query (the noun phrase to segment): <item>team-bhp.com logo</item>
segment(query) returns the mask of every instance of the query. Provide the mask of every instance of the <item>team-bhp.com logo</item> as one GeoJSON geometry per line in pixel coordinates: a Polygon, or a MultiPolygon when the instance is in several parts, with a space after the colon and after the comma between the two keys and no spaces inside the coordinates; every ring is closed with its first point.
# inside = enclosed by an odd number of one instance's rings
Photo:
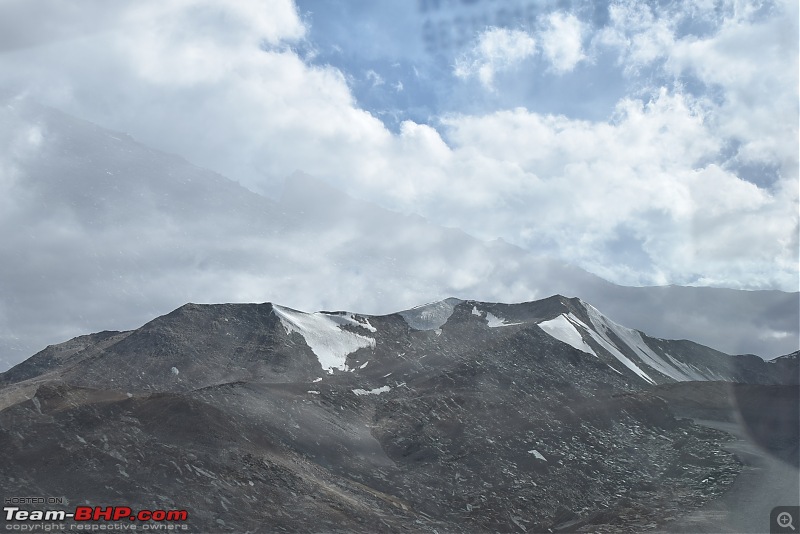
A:
{"type": "MultiPolygon", "coordinates": [[[[79,523],[70,525],[70,527],[79,526],[69,530],[98,530],[98,528],[90,528],[94,524],[102,521],[125,522],[155,522],[154,526],[150,524],[142,525],[143,529],[156,530],[162,530],[158,525],[168,523],[172,524],[178,523],[185,528],[185,523],[188,519],[188,510],[143,510],[135,511],[125,506],[92,507],[88,506],[77,506],[73,512],[68,512],[64,510],[24,510],[16,506],[5,506],[3,509],[6,522],[54,522],[73,521],[79,523]]],[[[135,524],[130,524],[130,530],[136,530],[135,524]]]]}

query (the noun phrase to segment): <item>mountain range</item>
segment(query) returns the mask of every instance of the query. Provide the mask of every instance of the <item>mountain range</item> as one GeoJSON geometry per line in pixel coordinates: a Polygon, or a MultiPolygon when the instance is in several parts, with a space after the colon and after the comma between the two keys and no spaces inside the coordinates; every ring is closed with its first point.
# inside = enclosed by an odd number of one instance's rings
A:
{"type": "MultiPolygon", "coordinates": [[[[104,331],[48,347],[0,376],[0,492],[64,497],[68,506],[118,503],[136,509],[187,509],[191,528],[203,532],[272,532],[313,530],[327,532],[601,532],[686,531],[682,518],[735,494],[747,472],[747,489],[771,502],[775,486],[787,503],[798,497],[798,351],[766,362],[753,355],[729,355],[691,341],[661,339],[619,324],[583,300],[557,295],[537,301],[507,304],[450,298],[383,316],[337,311],[308,313],[275,304],[187,304],[132,331],[104,331]],[[746,455],[718,425],[738,425],[749,435],[746,455]],[[752,456],[771,463],[750,474],[752,456]]],[[[720,511],[710,523],[690,523],[696,527],[742,530],[737,513],[768,522],[760,501],[752,499],[720,511]]]]}

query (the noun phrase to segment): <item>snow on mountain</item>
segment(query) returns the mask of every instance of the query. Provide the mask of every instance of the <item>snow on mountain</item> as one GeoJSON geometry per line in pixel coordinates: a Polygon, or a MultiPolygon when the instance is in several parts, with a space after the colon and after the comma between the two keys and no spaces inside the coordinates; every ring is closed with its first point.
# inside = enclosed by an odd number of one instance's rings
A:
{"type": "Polygon", "coordinates": [[[796,351],[790,354],[782,355],[768,360],[767,359],[768,363],[777,364],[785,362],[796,361],[800,358],[800,351],[796,351]]]}
{"type": "MultiPolygon", "coordinates": [[[[615,373],[628,373],[647,384],[657,384],[676,381],[705,381],[712,380],[731,381],[768,380],[774,373],[767,372],[761,362],[752,356],[731,356],[689,341],[671,341],[652,337],[613,321],[595,307],[577,298],[570,299],[555,296],[540,301],[509,305],[470,301],[463,302],[469,309],[469,317],[477,318],[484,327],[520,325],[537,327],[559,342],[604,361],[615,373]]],[[[445,328],[449,323],[445,322],[439,328],[445,328]]]]}
{"type": "Polygon", "coordinates": [[[504,319],[496,316],[490,312],[487,312],[486,315],[487,326],[491,328],[495,328],[509,326],[513,326],[522,323],[509,323],[504,319]]]}
{"type": "Polygon", "coordinates": [[[538,326],[553,337],[581,351],[597,356],[590,346],[586,343],[581,335],[576,329],[572,322],[580,322],[571,313],[569,314],[562,314],[553,319],[539,323],[538,326]]]}
{"type": "MultiPolygon", "coordinates": [[[[287,333],[297,332],[302,336],[306,343],[318,358],[322,368],[330,373],[335,369],[347,370],[347,356],[360,349],[375,346],[375,339],[348,331],[340,328],[342,316],[332,316],[322,313],[316,313],[310,314],[289,309],[281,306],[273,305],[274,312],[280,319],[287,333]]],[[[355,323],[364,328],[363,323],[353,320],[349,324],[355,323]]]]}
{"type": "Polygon", "coordinates": [[[370,324],[368,318],[355,315],[356,314],[346,312],[336,313],[321,312],[328,316],[333,321],[341,325],[348,325],[364,329],[373,333],[377,332],[377,329],[370,324]]]}
{"type": "Polygon", "coordinates": [[[536,449],[532,449],[528,451],[526,451],[530,454],[534,455],[537,459],[545,461],[547,461],[545,457],[537,450],[536,449]]]}
{"type": "MultiPolygon", "coordinates": [[[[667,354],[659,355],[648,346],[638,331],[619,325],[606,317],[590,304],[583,303],[593,325],[595,334],[604,340],[607,347],[615,345],[610,337],[614,337],[636,354],[645,365],[677,381],[706,380],[718,379],[722,377],[702,372],[698,369],[675,359],[667,354]]],[[[617,349],[615,356],[623,358],[617,349]]]]}
{"type": "Polygon", "coordinates": [[[593,340],[605,349],[624,365],[644,380],[652,384],[656,383],[653,379],[629,358],[622,353],[619,349],[609,338],[605,332],[600,332],[593,330],[587,328],[587,331],[593,340]]]}
{"type": "Polygon", "coordinates": [[[380,387],[369,390],[366,390],[358,388],[352,390],[353,393],[359,396],[370,395],[377,395],[391,391],[391,386],[382,386],[380,387]]]}
{"type": "Polygon", "coordinates": [[[441,301],[428,303],[399,313],[406,321],[411,328],[422,331],[431,330],[436,330],[446,323],[452,314],[455,308],[461,301],[455,298],[449,298],[441,301]]]}
{"type": "Polygon", "coordinates": [[[491,312],[485,312],[480,310],[474,305],[471,314],[481,317],[484,317],[486,322],[487,326],[491,328],[497,328],[522,324],[523,323],[516,322],[508,323],[504,318],[496,316],[491,312]]]}
{"type": "Polygon", "coordinates": [[[341,311],[308,313],[269,303],[209,305],[188,304],[133,331],[92,334],[44,350],[0,376],[0,382],[22,382],[53,375],[82,387],[104,379],[130,391],[169,388],[185,391],[235,381],[256,379],[274,383],[288,380],[301,382],[306,387],[328,380],[350,376],[353,389],[381,392],[390,375],[395,383],[408,380],[412,371],[441,365],[465,352],[480,354],[480,360],[490,364],[514,351],[530,365],[556,368],[562,379],[585,381],[585,374],[602,372],[603,380],[623,380],[633,388],[674,382],[715,380],[752,383],[797,383],[797,358],[782,358],[771,364],[751,355],[728,355],[686,340],[657,339],[611,321],[597,309],[579,299],[557,296],[516,305],[448,299],[380,317],[341,311]],[[486,321],[490,314],[508,327],[496,328],[486,321]]]}

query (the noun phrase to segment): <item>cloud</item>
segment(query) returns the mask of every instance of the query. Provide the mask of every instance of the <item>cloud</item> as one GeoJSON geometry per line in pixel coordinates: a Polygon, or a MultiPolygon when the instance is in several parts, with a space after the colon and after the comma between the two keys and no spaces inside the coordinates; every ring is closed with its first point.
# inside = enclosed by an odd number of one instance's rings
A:
{"type": "Polygon", "coordinates": [[[798,33],[798,4],[794,2],[779,2],[774,15],[765,20],[757,16],[745,5],[740,5],[712,37],[679,39],[669,53],[667,68],[676,75],[690,74],[712,90],[721,93],[721,103],[714,111],[713,123],[720,135],[725,135],[739,143],[736,155],[740,162],[779,163],[784,177],[792,182],[797,182],[797,121],[780,120],[798,115],[798,77],[797,46],[787,46],[798,33]]]}
{"type": "MultiPolygon", "coordinates": [[[[587,55],[581,75],[601,53],[615,54],[629,86],[609,116],[587,120],[525,106],[488,109],[467,107],[429,117],[427,124],[406,120],[392,130],[358,104],[347,82],[353,74],[309,59],[301,53],[310,30],[291,1],[219,3],[197,0],[128,3],[114,13],[114,31],[95,32],[56,44],[16,50],[0,56],[0,82],[6,92],[17,90],[219,172],[260,192],[276,197],[284,177],[299,167],[362,198],[488,238],[497,237],[572,261],[617,282],[640,284],[667,283],[709,283],[734,287],[797,289],[797,246],[797,7],[783,1],[770,11],[680,3],[657,9],[635,2],[615,2],[609,8],[609,26],[595,31],[571,13],[548,13],[538,45],[555,70],[574,68],[587,55]],[[738,165],[754,161],[778,169],[777,183],[761,187],[742,178],[738,165]],[[566,27],[564,43],[556,43],[553,30],[566,27]],[[685,30],[692,18],[703,31],[685,30]]],[[[479,35],[473,47],[455,61],[455,74],[501,93],[507,75],[531,76],[524,66],[535,63],[537,44],[529,32],[492,27],[479,35]]],[[[18,195],[8,146],[26,147],[26,130],[18,130],[0,156],[0,189],[18,195]]]]}
{"type": "Polygon", "coordinates": [[[609,4],[609,25],[595,36],[595,40],[603,45],[611,46],[619,50],[618,60],[627,73],[636,73],[654,61],[665,56],[674,44],[676,20],[674,16],[661,16],[651,4],[632,0],[625,0],[609,4]]]}
{"type": "Polygon", "coordinates": [[[0,5],[0,52],[78,38],[97,33],[119,24],[119,19],[134,2],[130,0],[122,0],[115,2],[106,2],[102,0],[86,0],[80,3],[68,0],[4,0],[0,5]],[[92,17],[87,17],[86,13],[91,13],[92,17]]]}
{"type": "Polygon", "coordinates": [[[512,69],[526,59],[532,56],[535,51],[535,40],[525,31],[492,27],[482,32],[478,37],[477,42],[473,48],[455,61],[454,73],[457,77],[465,79],[476,77],[486,89],[493,90],[495,77],[497,73],[512,69]]]}
{"type": "Polygon", "coordinates": [[[366,80],[370,83],[372,87],[377,87],[384,84],[385,80],[374,70],[371,69],[366,72],[365,76],[366,80]]]}
{"type": "Polygon", "coordinates": [[[327,66],[310,66],[291,46],[304,35],[305,28],[291,1],[274,0],[267,5],[255,0],[224,4],[202,0],[186,0],[179,2],[146,2],[129,6],[116,30],[48,47],[24,50],[2,56],[3,85],[88,119],[134,135],[137,139],[165,150],[187,156],[192,161],[274,195],[283,178],[302,163],[313,169],[332,164],[329,158],[360,144],[370,145],[389,135],[380,121],[356,106],[343,72],[327,66]],[[282,148],[274,150],[279,139],[282,148]]]}
{"type": "Polygon", "coordinates": [[[699,2],[652,5],[636,2],[619,2],[609,6],[610,24],[594,36],[593,46],[608,46],[617,51],[620,64],[631,79],[644,70],[668,84],[670,79],[677,89],[694,95],[705,108],[705,122],[710,136],[721,140],[726,145],[717,162],[735,174],[750,168],[762,169],[761,176],[749,177],[789,202],[797,202],[798,164],[797,150],[798,134],[797,121],[788,118],[798,116],[798,56],[795,44],[798,34],[798,3],[785,0],[773,2],[726,1],[721,3],[699,2]],[[774,176],[764,170],[774,169],[774,176]]]}
{"type": "Polygon", "coordinates": [[[586,58],[582,50],[583,24],[575,15],[554,12],[547,17],[547,27],[539,35],[542,50],[545,56],[551,63],[554,70],[558,73],[564,73],[573,70],[578,62],[586,58]]]}
{"type": "MultiPolygon", "coordinates": [[[[527,248],[562,255],[606,277],[634,284],[674,281],[688,283],[705,271],[716,273],[715,283],[736,286],[748,268],[760,272],[752,281],[759,285],[791,288],[795,278],[792,246],[796,241],[797,217],[789,214],[796,204],[789,198],[767,192],[708,161],[721,150],[723,141],[709,133],[704,109],[688,96],[663,90],[650,101],[622,100],[613,123],[595,123],[533,113],[521,109],[476,116],[455,116],[447,121],[447,136],[453,146],[452,167],[441,172],[459,176],[460,189],[450,192],[448,203],[438,208],[452,215],[463,209],[458,221],[467,230],[487,237],[505,230],[505,236],[527,248]],[[612,246],[621,234],[631,234],[647,260],[632,265],[619,262],[612,246]]],[[[443,193],[430,195],[442,201],[443,193]]]]}
{"type": "MultiPolygon", "coordinates": [[[[483,243],[458,230],[438,228],[417,216],[400,215],[351,199],[312,178],[294,177],[279,204],[260,197],[213,173],[192,166],[182,159],[139,145],[127,136],[18,100],[0,105],[0,138],[15,149],[2,152],[17,172],[8,192],[15,201],[14,212],[0,212],[0,226],[17,230],[0,234],[0,250],[14,250],[0,265],[0,369],[43,347],[93,330],[133,328],[186,302],[278,302],[299,309],[346,309],[369,313],[387,313],[448,296],[494,301],[525,301],[559,292],[602,297],[610,286],[579,270],[538,258],[501,242],[483,243]]],[[[460,215],[474,218],[473,226],[486,225],[491,233],[492,216],[502,217],[512,200],[524,207],[511,215],[548,237],[563,226],[565,241],[575,235],[569,224],[577,209],[560,214],[528,190],[499,175],[493,184],[480,185],[478,181],[525,145],[508,146],[509,136],[494,141],[482,155],[473,146],[511,128],[535,130],[546,146],[532,158],[530,166],[564,167],[571,154],[558,154],[555,136],[577,137],[575,151],[593,137],[592,158],[618,142],[613,136],[635,137],[666,127],[691,133],[698,128],[685,101],[665,93],[657,103],[628,102],[620,112],[616,134],[599,125],[521,111],[482,117],[454,118],[452,128],[461,130],[456,149],[447,146],[434,128],[405,122],[392,164],[418,156],[417,167],[408,166],[386,177],[397,180],[405,174],[428,173],[390,193],[399,198],[424,199],[424,184],[453,194],[451,205],[440,201],[439,207],[455,215],[454,204],[467,203],[460,215]],[[456,189],[436,165],[461,172],[463,182],[456,189]],[[484,204],[500,195],[508,198],[494,201],[496,211],[484,204]],[[672,112],[685,117],[670,124],[672,112]]],[[[793,313],[756,313],[762,322],[728,334],[742,323],[742,312],[711,335],[691,321],[688,329],[717,348],[744,347],[774,355],[791,340],[753,341],[764,325],[791,332],[794,325],[778,324],[793,313]]],[[[626,199],[613,189],[625,182],[592,185],[593,176],[580,170],[540,181],[550,198],[559,193],[576,202],[613,200],[629,211],[638,194],[626,199]],[[583,191],[559,190],[559,181],[577,179],[583,191]]],[[[747,202],[754,212],[769,205],[769,198],[751,195],[752,184],[736,182],[725,172],[710,166],[704,176],[691,176],[708,195],[735,188],[706,219],[729,216],[747,202]]],[[[660,336],[665,323],[657,310],[635,326],[660,336]]],[[[631,311],[629,299],[618,293],[610,308],[631,311]]],[[[618,150],[612,163],[631,165],[637,161],[618,150]]],[[[686,321],[676,321],[665,332],[687,332],[686,321]]],[[[599,206],[592,218],[601,225],[609,206],[599,206]]]]}

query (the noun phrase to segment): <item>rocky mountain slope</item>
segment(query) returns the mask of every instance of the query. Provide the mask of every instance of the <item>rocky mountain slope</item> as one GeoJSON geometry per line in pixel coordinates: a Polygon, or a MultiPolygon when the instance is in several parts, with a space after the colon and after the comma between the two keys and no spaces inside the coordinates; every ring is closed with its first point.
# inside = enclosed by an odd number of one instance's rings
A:
{"type": "MultiPolygon", "coordinates": [[[[65,496],[72,505],[116,503],[138,509],[188,509],[190,528],[204,532],[268,532],[316,530],[326,532],[537,532],[544,531],[641,532],[669,524],[669,520],[725,493],[742,465],[725,446],[729,435],[685,420],[703,410],[724,415],[771,411],[770,399],[797,396],[797,354],[768,363],[754,356],[730,356],[693,342],[658,339],[619,325],[582,300],[556,297],[512,305],[448,299],[382,317],[343,312],[305,313],[274,304],[186,305],[135,330],[88,335],[46,349],[0,376],[0,491],[5,494],[65,496]]],[[[772,418],[785,431],[767,447],[789,465],[797,439],[790,419],[772,418]]]]}

